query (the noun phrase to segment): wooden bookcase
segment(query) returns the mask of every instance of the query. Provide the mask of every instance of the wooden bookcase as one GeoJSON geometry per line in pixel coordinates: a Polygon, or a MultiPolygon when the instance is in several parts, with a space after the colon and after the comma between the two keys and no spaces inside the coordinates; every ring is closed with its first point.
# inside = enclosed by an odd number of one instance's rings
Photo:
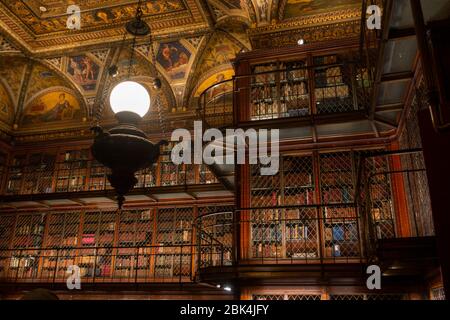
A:
{"type": "MultiPolygon", "coordinates": [[[[389,238],[395,235],[396,231],[396,227],[394,221],[394,205],[393,201],[394,197],[392,193],[392,185],[396,179],[402,178],[403,175],[397,174],[377,174],[371,178],[369,187],[371,208],[371,216],[377,239],[389,238]]],[[[385,156],[366,158],[366,166],[373,172],[377,172],[381,173],[396,169],[393,168],[389,169],[391,164],[385,156]]]]}
{"type": "Polygon", "coordinates": [[[299,60],[295,61],[278,61],[252,65],[251,70],[252,77],[250,87],[250,96],[251,120],[261,120],[290,117],[295,116],[305,116],[310,114],[310,109],[308,85],[308,72],[306,68],[306,60],[299,60]]]}
{"type": "Polygon", "coordinates": [[[18,154],[13,156],[10,164],[7,179],[6,194],[21,194],[22,182],[26,167],[27,163],[27,154],[18,154]]]}
{"type": "Polygon", "coordinates": [[[238,88],[235,95],[235,117],[238,123],[246,123],[250,121],[255,121],[307,117],[311,115],[343,113],[361,110],[367,107],[367,98],[369,86],[369,72],[359,60],[359,52],[356,44],[346,45],[332,49],[320,44],[309,46],[302,46],[273,50],[272,49],[249,52],[238,55],[235,61],[235,69],[236,73],[235,88],[238,88]]]}
{"type": "Polygon", "coordinates": [[[251,216],[251,225],[252,233],[251,240],[252,256],[256,258],[264,257],[273,258],[289,258],[308,257],[313,258],[318,256],[316,249],[318,244],[317,213],[315,208],[289,209],[276,208],[276,206],[289,206],[312,205],[316,202],[316,186],[313,159],[312,155],[304,155],[296,156],[287,155],[280,158],[280,172],[274,176],[260,176],[260,165],[254,165],[251,171],[251,204],[253,208],[262,207],[273,207],[275,208],[253,209],[251,216]]]}
{"type": "MultiPolygon", "coordinates": [[[[69,147],[52,147],[40,152],[21,150],[11,156],[9,163],[4,166],[0,165],[0,182],[4,182],[4,194],[9,195],[55,193],[87,191],[98,191],[112,189],[108,180],[109,169],[102,165],[93,158],[90,152],[89,146],[82,145],[69,147]]],[[[171,186],[189,184],[207,184],[218,183],[213,173],[204,165],[185,164],[179,165],[173,164],[170,158],[171,151],[175,143],[170,143],[170,145],[163,148],[160,160],[151,167],[137,172],[136,177],[138,181],[135,188],[147,188],[163,186],[171,186]]],[[[0,161],[6,162],[6,157],[0,157],[0,161]]]]}
{"type": "Polygon", "coordinates": [[[190,272],[191,264],[191,248],[189,245],[192,241],[192,222],[194,218],[194,212],[193,208],[184,208],[164,208],[158,209],[157,215],[156,232],[156,245],[159,246],[155,258],[155,277],[167,278],[187,276],[190,272]]]}
{"type": "Polygon", "coordinates": [[[42,258],[41,265],[41,274],[43,278],[50,278],[56,275],[59,276],[63,276],[68,266],[76,264],[76,252],[75,248],[79,245],[80,213],[71,213],[52,213],[47,216],[47,229],[44,244],[45,248],[49,248],[54,250],[45,251],[45,257],[42,258]]]}
{"type": "Polygon", "coordinates": [[[4,276],[9,266],[9,261],[10,251],[2,251],[10,249],[10,242],[14,235],[15,215],[2,215],[0,221],[0,276],[4,276]]]}
{"type": "Polygon", "coordinates": [[[312,154],[292,155],[287,154],[280,157],[280,172],[274,176],[260,176],[259,165],[250,165],[250,201],[252,209],[249,217],[250,221],[250,257],[254,258],[301,259],[307,259],[351,257],[358,257],[360,253],[359,224],[356,211],[353,205],[356,176],[355,151],[350,151],[337,152],[313,152],[312,154]]]}
{"type": "Polygon", "coordinates": [[[0,193],[4,193],[3,189],[6,177],[5,176],[7,172],[8,158],[8,154],[5,153],[0,151],[0,193]]]}
{"type": "Polygon", "coordinates": [[[360,248],[358,237],[358,221],[356,217],[356,209],[344,206],[340,207],[333,206],[333,204],[350,204],[355,201],[354,194],[356,179],[356,170],[354,160],[354,153],[349,151],[343,152],[325,153],[319,154],[321,200],[323,213],[324,247],[324,254],[326,258],[343,256],[347,257],[358,256],[360,248]]]}
{"type": "Polygon", "coordinates": [[[89,170],[88,171],[89,149],[83,148],[78,148],[71,150],[66,150],[58,154],[56,172],[57,170],[56,187],[56,192],[62,192],[67,191],[69,192],[84,191],[88,183],[87,179],[89,170]]]}
{"type": "Polygon", "coordinates": [[[152,272],[153,265],[152,260],[153,248],[140,248],[138,252],[133,247],[141,246],[144,247],[153,245],[154,215],[154,209],[147,210],[133,210],[125,212],[119,217],[120,222],[118,232],[118,237],[117,241],[119,247],[114,269],[116,274],[126,278],[132,276],[136,276],[140,278],[149,276],[152,272]]]}
{"type": "Polygon", "coordinates": [[[341,55],[336,54],[332,55],[313,57],[314,73],[314,90],[316,105],[316,114],[348,112],[357,109],[357,105],[353,105],[352,92],[352,74],[351,66],[347,64],[344,64],[344,57],[341,55]]]}

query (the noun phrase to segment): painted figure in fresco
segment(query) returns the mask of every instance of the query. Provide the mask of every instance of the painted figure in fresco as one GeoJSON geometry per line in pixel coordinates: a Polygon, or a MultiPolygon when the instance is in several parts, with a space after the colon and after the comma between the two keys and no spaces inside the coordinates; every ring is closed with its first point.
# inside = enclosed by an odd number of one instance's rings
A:
{"type": "Polygon", "coordinates": [[[83,70],[84,80],[95,80],[95,75],[94,73],[92,61],[87,57],[84,57],[82,61],[82,62],[84,66],[83,70]]]}
{"type": "Polygon", "coordinates": [[[80,68],[78,63],[72,58],[70,58],[70,66],[73,70],[73,75],[77,83],[82,83],[83,81],[83,74],[81,68],[80,68]]]}
{"type": "Polygon", "coordinates": [[[187,67],[189,63],[191,56],[189,50],[184,47],[181,43],[177,42],[170,42],[161,44],[157,56],[157,60],[164,69],[168,74],[171,79],[181,79],[185,76],[187,67]]]}
{"type": "Polygon", "coordinates": [[[174,61],[176,58],[176,54],[178,51],[178,49],[171,45],[169,46],[168,44],[164,44],[164,46],[162,50],[162,56],[166,63],[166,70],[171,70],[174,66],[174,61]]]}
{"type": "Polygon", "coordinates": [[[261,21],[267,21],[268,2],[267,0],[257,0],[259,11],[261,21]]]}
{"type": "Polygon", "coordinates": [[[176,66],[179,66],[183,65],[188,64],[189,60],[189,58],[186,53],[182,52],[179,54],[179,58],[177,63],[176,66]]]}
{"type": "Polygon", "coordinates": [[[68,69],[68,73],[73,76],[74,80],[78,85],[82,86],[84,90],[93,90],[95,89],[98,76],[99,68],[97,64],[91,59],[87,56],[79,56],[71,57],[69,63],[68,69]]]}
{"type": "Polygon", "coordinates": [[[73,118],[74,112],[74,107],[70,105],[69,101],[66,100],[66,97],[64,92],[59,95],[59,99],[53,109],[44,115],[43,116],[43,121],[65,120],[69,120],[73,118]]]}

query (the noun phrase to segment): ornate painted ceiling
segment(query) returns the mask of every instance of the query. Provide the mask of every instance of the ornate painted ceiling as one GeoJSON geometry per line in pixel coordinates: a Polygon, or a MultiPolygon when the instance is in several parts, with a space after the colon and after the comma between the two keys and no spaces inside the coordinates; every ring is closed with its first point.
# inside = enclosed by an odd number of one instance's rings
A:
{"type": "MultiPolygon", "coordinates": [[[[64,128],[88,127],[97,116],[103,119],[112,119],[105,102],[113,84],[124,77],[129,64],[131,38],[127,36],[123,45],[125,23],[134,17],[138,0],[0,0],[0,131],[18,135],[35,134],[44,130],[55,132],[64,128]],[[67,24],[71,14],[66,11],[71,4],[80,7],[80,29],[68,29],[67,24]],[[121,72],[117,78],[111,78],[107,71],[110,64],[117,64],[121,72]],[[72,111],[66,114],[53,111],[61,104],[70,104],[72,111]]],[[[311,42],[335,37],[345,37],[358,34],[361,0],[142,0],[143,18],[152,28],[156,66],[152,62],[149,38],[138,39],[132,66],[132,75],[151,90],[151,83],[156,70],[163,80],[163,87],[160,97],[162,107],[168,119],[186,118],[195,108],[195,99],[202,90],[219,79],[230,78],[233,74],[231,60],[242,50],[292,45],[301,37],[311,42]]]]}

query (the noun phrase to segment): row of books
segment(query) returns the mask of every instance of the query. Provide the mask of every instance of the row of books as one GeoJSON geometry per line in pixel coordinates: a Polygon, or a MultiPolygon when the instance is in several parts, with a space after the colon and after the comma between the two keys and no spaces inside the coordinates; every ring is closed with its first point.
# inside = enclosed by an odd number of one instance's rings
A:
{"type": "Polygon", "coordinates": [[[349,97],[349,87],[346,85],[333,85],[328,87],[320,88],[316,88],[315,91],[315,96],[317,100],[327,99],[334,98],[342,98],[349,97]]]}
{"type": "Polygon", "coordinates": [[[338,242],[341,241],[358,241],[358,232],[356,223],[349,223],[345,224],[341,224],[334,224],[325,228],[325,240],[328,241],[338,242]]]}
{"type": "Polygon", "coordinates": [[[390,200],[387,201],[382,203],[377,203],[377,207],[375,207],[371,209],[372,215],[372,217],[374,221],[385,220],[393,219],[392,209],[390,200]]]}
{"type": "Polygon", "coordinates": [[[276,243],[281,241],[282,237],[282,233],[281,228],[279,225],[264,225],[260,226],[256,225],[252,225],[252,240],[255,245],[255,243],[264,242],[272,242],[276,243]]]}
{"type": "Polygon", "coordinates": [[[43,234],[44,226],[41,224],[36,224],[32,225],[28,224],[23,224],[25,225],[20,225],[16,227],[16,236],[21,236],[21,235],[25,236],[29,236],[30,234],[35,235],[41,235],[43,234]]]}
{"type": "Polygon", "coordinates": [[[353,190],[347,187],[336,187],[334,188],[322,190],[322,197],[323,203],[327,204],[330,203],[349,203],[353,201],[353,190]]]}
{"type": "Polygon", "coordinates": [[[315,66],[326,65],[332,64],[336,64],[338,61],[338,56],[336,55],[330,55],[326,56],[322,56],[314,57],[314,59],[313,61],[315,66]]]}
{"type": "Polygon", "coordinates": [[[306,190],[302,192],[296,192],[295,196],[290,194],[284,196],[284,205],[310,205],[315,203],[315,194],[314,190],[306,190]]]}
{"type": "Polygon", "coordinates": [[[288,258],[305,259],[313,259],[318,257],[317,251],[314,250],[316,249],[309,249],[313,251],[306,251],[307,250],[304,248],[298,250],[306,250],[298,252],[298,251],[287,250],[286,254],[288,258]]]}
{"type": "Polygon", "coordinates": [[[52,247],[56,246],[61,247],[76,247],[78,243],[78,237],[74,236],[67,237],[63,237],[55,236],[56,237],[49,236],[46,243],[47,246],[52,247]]]}
{"type": "Polygon", "coordinates": [[[259,243],[258,245],[254,247],[253,252],[253,256],[254,258],[265,257],[281,257],[282,253],[282,248],[280,244],[273,243],[271,244],[265,244],[259,243]]]}
{"type": "Polygon", "coordinates": [[[308,226],[301,224],[296,223],[294,224],[290,224],[286,226],[286,234],[287,240],[307,240],[309,239],[308,226]]]}

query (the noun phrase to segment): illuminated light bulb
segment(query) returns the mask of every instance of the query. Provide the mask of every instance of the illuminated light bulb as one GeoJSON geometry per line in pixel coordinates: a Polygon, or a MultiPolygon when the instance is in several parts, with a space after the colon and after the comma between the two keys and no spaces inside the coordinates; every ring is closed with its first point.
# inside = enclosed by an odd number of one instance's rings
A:
{"type": "Polygon", "coordinates": [[[112,111],[116,114],[120,112],[126,111],[135,113],[142,117],[146,115],[150,108],[150,97],[148,92],[145,87],[138,83],[133,81],[125,81],[116,85],[112,90],[110,96],[110,103],[112,111]]]}

